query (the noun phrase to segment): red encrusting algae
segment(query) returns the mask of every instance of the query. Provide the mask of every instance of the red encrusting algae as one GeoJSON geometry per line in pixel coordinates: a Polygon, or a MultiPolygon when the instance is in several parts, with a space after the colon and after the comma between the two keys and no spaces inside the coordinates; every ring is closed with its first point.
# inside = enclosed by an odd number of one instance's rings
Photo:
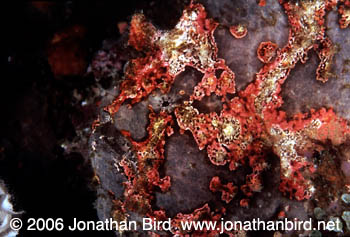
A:
{"type": "Polygon", "coordinates": [[[231,202],[238,190],[239,189],[235,186],[234,186],[232,182],[227,183],[226,185],[222,184],[220,179],[218,176],[214,176],[216,177],[213,177],[210,183],[209,187],[212,192],[222,192],[221,199],[227,203],[231,202]]]}
{"type": "MultiPolygon", "coordinates": [[[[235,75],[226,65],[224,59],[217,59],[217,49],[213,34],[217,24],[213,20],[207,19],[203,5],[191,3],[185,10],[178,24],[170,31],[160,31],[147,21],[142,13],[134,15],[130,26],[129,42],[135,49],[143,52],[146,56],[131,60],[125,71],[125,79],[121,86],[121,92],[114,102],[105,108],[113,116],[127,99],[132,99],[131,104],[139,102],[157,88],[164,93],[168,92],[176,76],[188,65],[205,74],[188,100],[174,110],[176,121],[182,132],[186,130],[191,132],[200,150],[206,149],[208,157],[213,165],[228,165],[230,170],[235,170],[242,166],[249,166],[252,172],[246,176],[246,183],[236,187],[233,183],[223,185],[218,177],[212,177],[209,189],[214,192],[221,192],[223,201],[227,203],[232,201],[238,191],[244,194],[240,202],[241,207],[249,207],[250,197],[264,189],[261,175],[268,167],[265,151],[271,149],[280,158],[281,174],[280,190],[291,198],[301,200],[311,198],[315,191],[311,176],[317,171],[317,167],[306,154],[323,148],[317,144],[328,141],[335,145],[343,144],[349,136],[350,130],[347,121],[337,116],[332,109],[311,110],[309,114],[296,114],[292,119],[288,120],[285,112],[280,110],[283,101],[280,94],[282,85],[297,62],[306,63],[309,50],[314,49],[321,60],[315,78],[323,82],[328,81],[333,56],[335,51],[330,40],[325,33],[324,19],[326,11],[331,10],[337,2],[318,0],[294,2],[279,0],[288,17],[290,27],[288,44],[277,51],[277,45],[271,42],[262,42],[257,51],[259,59],[265,64],[256,75],[256,80],[229,100],[226,95],[235,93],[235,75]],[[201,113],[193,106],[193,102],[213,93],[222,97],[223,109],[219,112],[201,113]],[[216,76],[216,70],[223,70],[218,79],[216,76]]],[[[157,185],[164,193],[170,188],[170,177],[160,178],[158,169],[165,160],[164,155],[165,133],[169,136],[173,133],[171,126],[173,121],[171,116],[162,110],[158,115],[151,108],[150,123],[148,127],[148,138],[142,142],[133,141],[129,133],[124,130],[123,134],[130,139],[138,159],[136,168],[125,158],[121,163],[128,180],[125,184],[125,190],[122,202],[124,209],[160,219],[166,219],[165,210],[153,210],[151,203],[154,197],[154,189],[157,185]]],[[[180,220],[219,220],[225,213],[224,209],[212,212],[206,203],[202,208],[196,209],[190,214],[177,213],[172,223],[174,234],[185,234],[190,233],[180,229],[180,220]]],[[[246,35],[246,29],[230,28],[231,33],[238,39],[246,35]]],[[[203,230],[202,234],[214,235],[218,232],[203,230]]]]}
{"type": "Polygon", "coordinates": [[[340,0],[341,3],[338,9],[338,10],[340,17],[339,22],[340,28],[344,29],[350,26],[350,1],[348,0],[340,0]]]}
{"type": "Polygon", "coordinates": [[[132,140],[129,132],[123,130],[122,132],[131,142],[136,153],[137,159],[137,167],[134,167],[127,159],[123,159],[120,165],[124,168],[124,172],[128,179],[128,180],[125,184],[124,198],[125,196],[124,204],[125,208],[139,213],[146,214],[152,213],[151,201],[153,197],[152,193],[156,185],[164,192],[170,188],[170,177],[167,176],[161,179],[158,170],[159,168],[164,161],[164,146],[165,142],[164,139],[168,127],[171,126],[172,121],[171,116],[163,112],[156,115],[150,107],[151,112],[149,116],[150,120],[150,124],[147,129],[149,137],[144,141],[140,142],[136,142],[132,140]]]}
{"type": "Polygon", "coordinates": [[[143,14],[135,14],[132,19],[129,36],[129,44],[137,50],[144,52],[146,56],[131,60],[125,71],[125,79],[121,86],[121,92],[117,99],[110,105],[105,108],[112,116],[116,113],[123,102],[128,99],[132,100],[131,104],[137,103],[147,96],[153,91],[158,88],[164,93],[168,92],[176,76],[180,73],[184,71],[186,66],[190,66],[195,68],[203,73],[210,74],[215,72],[215,68],[222,68],[226,71],[225,76],[225,80],[219,86],[223,92],[235,93],[234,77],[234,73],[225,65],[224,61],[217,58],[217,49],[213,33],[218,24],[212,20],[206,18],[206,12],[201,4],[191,4],[185,10],[180,20],[173,30],[164,32],[156,29],[151,23],[147,22],[143,14]]]}
{"type": "Polygon", "coordinates": [[[278,47],[277,44],[274,43],[269,41],[270,42],[261,42],[257,50],[257,55],[259,60],[264,63],[268,63],[272,61],[272,60],[276,55],[276,51],[278,47]]]}
{"type": "Polygon", "coordinates": [[[238,25],[234,25],[229,28],[230,33],[237,39],[239,39],[243,38],[247,35],[248,31],[247,27],[243,25],[239,24],[238,25]]]}

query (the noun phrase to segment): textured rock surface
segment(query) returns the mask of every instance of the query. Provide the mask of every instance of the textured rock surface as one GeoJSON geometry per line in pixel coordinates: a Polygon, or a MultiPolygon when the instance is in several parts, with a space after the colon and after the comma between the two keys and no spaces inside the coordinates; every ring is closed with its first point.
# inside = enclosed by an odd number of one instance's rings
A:
{"type": "MultiPolygon", "coordinates": [[[[148,139],[147,128],[150,124],[151,104],[156,114],[162,110],[172,115],[174,132],[172,136],[165,136],[165,161],[159,168],[159,177],[170,177],[171,185],[167,192],[162,192],[159,185],[155,187],[151,202],[153,210],[163,209],[170,218],[181,212],[188,214],[208,203],[210,209],[226,207],[225,218],[229,220],[251,220],[254,216],[267,220],[275,220],[279,216],[303,219],[314,216],[318,209],[323,211],[322,219],[341,218],[345,233],[347,224],[342,216],[349,211],[349,205],[340,199],[345,194],[350,192],[350,144],[348,140],[341,145],[335,145],[329,140],[315,144],[317,150],[304,152],[305,157],[314,161],[319,171],[311,178],[317,191],[314,197],[308,201],[291,200],[282,194],[278,188],[282,171],[278,156],[268,149],[266,159],[268,166],[262,173],[262,189],[250,198],[249,207],[241,207],[240,201],[245,195],[240,188],[253,167],[241,164],[236,171],[229,171],[228,165],[216,166],[211,163],[205,149],[199,150],[192,134],[188,131],[181,135],[174,113],[175,107],[187,101],[204,74],[189,66],[177,76],[169,93],[163,94],[157,89],[139,103],[129,108],[127,99],[115,115],[113,124],[106,112],[101,111],[120,93],[120,86],[130,60],[142,57],[148,53],[138,51],[128,43],[128,26],[133,14],[142,12],[161,33],[174,28],[189,0],[131,0],[122,3],[117,1],[106,2],[84,1],[5,3],[4,16],[11,23],[4,26],[5,49],[3,62],[6,66],[0,96],[3,117],[0,126],[0,179],[4,180],[13,198],[14,210],[24,210],[22,218],[41,217],[64,218],[67,225],[73,216],[83,220],[103,220],[113,215],[115,210],[123,206],[116,199],[123,198],[127,189],[123,183],[128,179],[120,163],[126,156],[133,168],[137,167],[135,147],[125,136],[124,130],[130,131],[131,139],[139,143],[148,139]],[[221,191],[213,191],[208,187],[214,177],[218,177],[224,188],[230,183],[239,189],[227,204],[222,200],[221,191]],[[101,123],[91,136],[91,125],[98,115],[101,123]]],[[[287,44],[289,25],[283,7],[275,0],[266,0],[266,7],[263,0],[197,0],[205,7],[209,17],[218,22],[214,35],[218,50],[218,58],[226,59],[226,64],[235,74],[236,92],[242,91],[256,79],[256,73],[264,66],[257,57],[257,49],[260,43],[270,41],[276,43],[280,49],[287,44]],[[242,38],[232,36],[234,27],[247,29],[247,34],[242,38]]],[[[283,105],[280,109],[287,112],[288,119],[300,112],[309,112],[310,108],[333,107],[337,115],[350,120],[350,94],[349,28],[339,29],[337,7],[326,16],[327,34],[337,48],[332,69],[333,74],[325,84],[316,80],[316,70],[320,61],[314,49],[309,51],[307,63],[297,63],[282,86],[283,105]]],[[[194,102],[193,106],[201,113],[220,112],[227,103],[220,96],[212,94],[194,102]]],[[[22,229],[19,236],[47,236],[47,232],[29,233],[22,229]]],[[[144,216],[130,211],[129,220],[140,220],[144,216]]],[[[251,232],[249,236],[271,236],[275,233],[251,232]]],[[[114,236],[112,232],[99,232],[97,236],[114,236]]],[[[323,236],[335,236],[335,232],[322,231],[323,236]]],[[[1,198],[3,206],[8,195],[6,189],[1,198]]],[[[85,236],[92,233],[75,232],[73,236],[85,236]]],[[[213,73],[219,78],[226,67],[213,73]]],[[[71,236],[71,232],[66,230],[56,234],[71,236]]],[[[235,97],[240,93],[228,94],[228,99],[235,97]]],[[[11,215],[6,211],[2,217],[11,215]]],[[[297,233],[283,233],[292,236],[297,233]]],[[[338,4],[348,4],[345,0],[338,4]]],[[[146,237],[150,233],[140,233],[146,237]]]]}
{"type": "Polygon", "coordinates": [[[349,107],[350,101],[350,91],[349,87],[350,79],[350,63],[349,59],[350,43],[350,29],[339,29],[337,12],[333,11],[327,15],[327,34],[336,46],[338,51],[335,55],[332,70],[334,75],[325,83],[314,80],[317,66],[319,62],[317,55],[313,52],[310,52],[309,59],[306,64],[299,63],[291,73],[285,84],[283,86],[282,95],[285,99],[285,103],[282,109],[284,109],[291,115],[301,112],[307,112],[312,108],[317,109],[323,107],[333,107],[336,112],[341,116],[347,119],[350,119],[350,111],[349,107]]]}
{"type": "MultiPolygon", "coordinates": [[[[287,18],[280,4],[276,1],[267,1],[267,7],[260,7],[255,0],[247,1],[226,1],[202,0],[201,3],[205,6],[209,17],[214,18],[219,24],[214,34],[218,49],[218,57],[225,59],[226,63],[235,74],[237,92],[242,90],[255,79],[255,75],[263,65],[257,58],[257,48],[262,41],[271,41],[275,43],[281,48],[287,44],[288,36],[288,25],[287,18]],[[234,38],[229,31],[230,26],[240,24],[247,27],[248,33],[244,38],[238,39],[234,38]]],[[[251,172],[250,168],[244,167],[233,172],[228,170],[228,166],[213,166],[209,161],[205,150],[200,151],[190,133],[180,134],[179,129],[175,124],[175,134],[165,140],[165,162],[161,168],[160,177],[171,176],[171,186],[169,191],[164,193],[157,190],[155,194],[154,207],[164,209],[168,216],[172,217],[180,212],[189,213],[207,203],[212,207],[218,208],[223,206],[219,193],[213,193],[208,189],[210,181],[213,176],[219,176],[225,183],[230,182],[241,185],[245,182],[245,177],[251,172]]],[[[349,76],[350,64],[348,60],[349,44],[349,29],[340,30],[337,21],[336,12],[330,12],[327,17],[327,33],[332,41],[337,45],[332,77],[325,83],[316,80],[316,69],[319,63],[318,55],[312,50],[308,53],[309,60],[305,64],[299,63],[292,70],[282,88],[282,95],[284,103],[281,109],[286,111],[288,117],[301,112],[309,112],[310,108],[332,107],[339,116],[349,119],[350,115],[349,76]]],[[[229,220],[250,220],[258,217],[265,220],[275,220],[281,211],[285,211],[288,218],[297,218],[304,221],[308,218],[313,207],[322,204],[322,193],[313,201],[300,202],[288,199],[277,189],[280,182],[280,164],[275,155],[269,152],[268,159],[269,169],[263,172],[264,186],[262,191],[254,194],[248,210],[240,206],[238,202],[233,202],[227,205],[227,213],[225,217],[229,220]]],[[[129,108],[123,104],[115,116],[114,125],[109,121],[104,126],[114,126],[118,131],[126,130],[130,132],[133,139],[137,141],[143,141],[146,137],[146,128],[149,124],[148,116],[149,112],[148,105],[152,105],[153,109],[157,112],[162,109],[170,113],[192,93],[194,87],[201,79],[203,75],[192,68],[187,69],[177,76],[169,93],[165,95],[158,91],[148,96],[141,102],[129,108]]],[[[96,147],[93,164],[101,181],[105,193],[112,189],[116,197],[120,196],[122,191],[120,184],[121,177],[114,177],[118,181],[114,183],[106,179],[114,178],[108,175],[114,169],[113,157],[118,160],[127,150],[120,151],[110,157],[105,152],[119,144],[109,144],[107,148],[103,148],[107,143],[99,138],[105,135],[102,130],[97,130],[89,143],[101,143],[101,147],[96,147]],[[103,168],[99,162],[105,162],[109,165],[103,168]],[[104,169],[110,170],[106,173],[102,173],[104,169]],[[100,154],[100,148],[105,150],[100,154]]],[[[193,104],[201,113],[218,112],[223,108],[219,97],[211,96],[193,104]]],[[[320,167],[327,166],[328,161],[333,162],[334,167],[339,167],[341,162],[341,155],[345,148],[339,146],[339,151],[335,148],[334,154],[320,154],[320,167]]],[[[317,176],[316,187],[322,190],[324,185],[331,185],[317,176]]],[[[327,208],[327,215],[338,214],[344,207],[333,208],[327,208]]],[[[100,216],[107,217],[108,207],[99,208],[100,216]]],[[[336,170],[334,176],[341,177],[342,171],[336,170]]],[[[111,140],[119,136],[111,134],[106,139],[111,140]]],[[[239,193],[238,200],[243,195],[239,193]]],[[[335,234],[326,232],[330,236],[335,234]]],[[[292,236],[292,232],[285,235],[292,236]]],[[[343,168],[348,164],[342,164],[343,168]]],[[[324,201],[329,204],[330,200],[324,201]]]]}
{"type": "Polygon", "coordinates": [[[267,1],[267,7],[260,7],[255,0],[244,1],[244,0],[231,1],[227,0],[220,1],[210,0],[203,0],[202,3],[206,8],[209,16],[217,20],[220,24],[218,28],[215,32],[215,37],[219,50],[219,57],[224,58],[228,65],[236,73],[236,83],[237,91],[244,89],[248,84],[254,80],[256,74],[263,65],[257,58],[257,49],[260,43],[264,41],[271,41],[276,43],[279,47],[283,47],[287,43],[288,37],[288,25],[287,18],[280,4],[276,1],[267,1]],[[247,26],[248,34],[243,38],[237,39],[232,36],[229,31],[229,26],[240,24],[247,26]]]}

